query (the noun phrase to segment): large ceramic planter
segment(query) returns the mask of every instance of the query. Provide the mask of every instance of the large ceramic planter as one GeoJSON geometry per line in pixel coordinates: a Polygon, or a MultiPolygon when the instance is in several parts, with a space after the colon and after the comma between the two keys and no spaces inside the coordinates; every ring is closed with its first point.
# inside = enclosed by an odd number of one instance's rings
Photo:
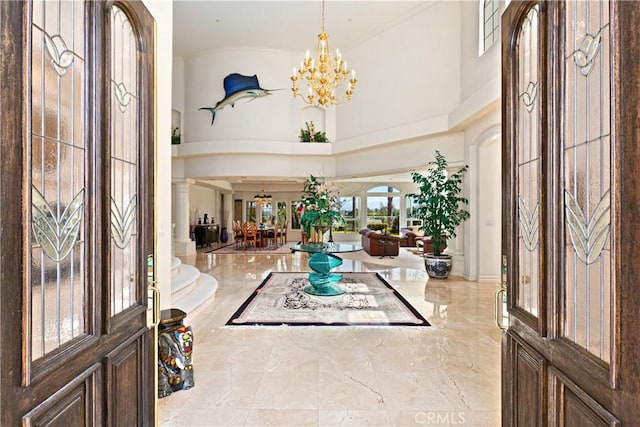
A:
{"type": "Polygon", "coordinates": [[[428,253],[424,255],[425,269],[430,278],[439,279],[447,279],[450,272],[452,268],[452,257],[449,255],[442,255],[436,256],[432,253],[428,253]]]}

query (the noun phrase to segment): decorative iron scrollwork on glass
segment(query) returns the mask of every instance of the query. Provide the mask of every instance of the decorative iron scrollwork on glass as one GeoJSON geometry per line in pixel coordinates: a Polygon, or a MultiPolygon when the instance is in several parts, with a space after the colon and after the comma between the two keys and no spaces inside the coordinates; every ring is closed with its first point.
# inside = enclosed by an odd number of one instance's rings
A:
{"type": "Polygon", "coordinates": [[[567,226],[573,247],[578,258],[584,263],[589,265],[597,261],[601,254],[607,241],[609,235],[610,215],[610,199],[609,190],[604,194],[595,209],[589,220],[588,220],[572,194],[565,190],[565,207],[567,226]]]}
{"type": "Polygon", "coordinates": [[[580,69],[580,73],[585,77],[589,75],[594,65],[596,56],[600,50],[602,37],[602,32],[608,24],[604,26],[594,35],[587,33],[583,36],[578,48],[573,53],[575,65],[580,69]]]}
{"type": "Polygon", "coordinates": [[[537,98],[537,82],[529,82],[526,89],[520,96],[525,107],[528,113],[533,110],[535,102],[537,98]]]}
{"type": "Polygon", "coordinates": [[[129,244],[132,234],[132,230],[136,217],[137,196],[135,194],[129,202],[124,211],[120,210],[115,201],[111,197],[111,229],[114,242],[117,247],[124,250],[129,244]]]}
{"type": "Polygon", "coordinates": [[[64,210],[59,219],[44,197],[36,187],[32,185],[32,229],[36,240],[41,247],[46,256],[55,262],[60,262],[70,253],[77,239],[80,228],[84,205],[84,189],[80,190],[75,196],[71,202],[64,210]]]}
{"type": "Polygon", "coordinates": [[[34,24],[33,26],[43,32],[46,50],[51,60],[51,64],[57,74],[61,77],[65,75],[69,67],[73,64],[75,53],[68,48],[67,44],[61,35],[56,34],[52,36],[41,28],[34,24]]]}
{"type": "Polygon", "coordinates": [[[520,228],[524,245],[529,251],[533,251],[538,246],[539,240],[539,203],[536,204],[533,212],[529,213],[524,201],[520,198],[518,199],[519,204],[518,208],[519,212],[520,228]]]}

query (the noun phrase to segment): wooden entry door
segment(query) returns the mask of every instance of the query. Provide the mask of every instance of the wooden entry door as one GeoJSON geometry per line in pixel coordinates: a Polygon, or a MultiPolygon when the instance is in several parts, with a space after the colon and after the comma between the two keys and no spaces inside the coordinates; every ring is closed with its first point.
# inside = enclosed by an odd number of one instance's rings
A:
{"type": "Polygon", "coordinates": [[[0,165],[0,342],[1,426],[141,426],[154,424],[155,373],[153,328],[148,328],[148,282],[153,280],[153,166],[154,153],[153,48],[153,20],[141,2],[37,0],[0,2],[0,28],[2,32],[0,58],[0,124],[1,136],[0,165]]]}
{"type": "Polygon", "coordinates": [[[503,375],[502,394],[504,426],[634,426],[640,419],[640,290],[638,283],[640,271],[640,145],[638,139],[640,101],[640,2],[568,0],[511,2],[502,18],[503,128],[503,270],[507,294],[508,326],[503,338],[503,375]]]}

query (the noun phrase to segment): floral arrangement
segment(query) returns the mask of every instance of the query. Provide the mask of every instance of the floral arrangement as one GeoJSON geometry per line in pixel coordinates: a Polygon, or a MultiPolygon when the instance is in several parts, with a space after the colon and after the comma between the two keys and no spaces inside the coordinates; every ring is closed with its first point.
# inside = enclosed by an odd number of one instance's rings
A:
{"type": "Polygon", "coordinates": [[[339,192],[332,183],[321,183],[312,175],[305,181],[301,199],[297,203],[297,212],[300,218],[300,223],[308,237],[311,236],[312,228],[317,227],[329,227],[341,218],[340,210],[341,202],[340,204],[339,192]]]}
{"type": "Polygon", "coordinates": [[[305,128],[301,128],[299,136],[300,142],[328,142],[327,135],[326,137],[326,132],[319,132],[321,131],[316,132],[314,124],[312,120],[311,122],[305,122],[305,128]]]}

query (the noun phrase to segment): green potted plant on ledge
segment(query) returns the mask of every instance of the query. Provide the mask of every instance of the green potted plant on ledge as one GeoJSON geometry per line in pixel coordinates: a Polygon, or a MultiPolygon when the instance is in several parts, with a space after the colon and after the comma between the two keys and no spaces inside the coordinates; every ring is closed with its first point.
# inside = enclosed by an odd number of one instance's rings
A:
{"type": "Polygon", "coordinates": [[[436,160],[429,162],[429,168],[424,175],[418,172],[412,172],[411,176],[414,183],[418,184],[419,193],[410,194],[416,206],[415,215],[422,220],[421,230],[431,238],[433,252],[429,253],[425,244],[424,252],[425,267],[429,276],[433,278],[446,279],[450,273],[452,261],[451,256],[442,253],[449,238],[456,236],[455,228],[469,218],[470,214],[464,208],[468,203],[468,199],[460,196],[462,189],[463,174],[468,170],[467,164],[452,174],[447,171],[447,162],[445,158],[440,152],[436,150],[435,155],[436,160]]]}
{"type": "Polygon", "coordinates": [[[309,122],[305,122],[305,128],[300,129],[299,138],[300,142],[328,142],[327,135],[326,137],[326,132],[322,131],[316,131],[313,121],[309,122]]]}

